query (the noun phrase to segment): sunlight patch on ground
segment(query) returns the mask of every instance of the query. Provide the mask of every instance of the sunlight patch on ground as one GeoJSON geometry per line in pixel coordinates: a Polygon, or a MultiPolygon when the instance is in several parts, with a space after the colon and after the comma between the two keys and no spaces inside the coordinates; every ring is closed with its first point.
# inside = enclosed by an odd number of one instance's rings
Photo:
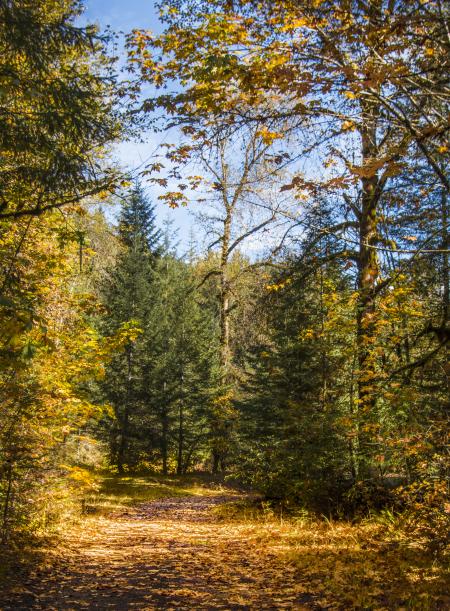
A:
{"type": "Polygon", "coordinates": [[[113,511],[106,515],[99,511],[86,516],[68,532],[61,546],[48,551],[47,567],[40,567],[24,586],[17,588],[15,606],[3,608],[56,608],[60,610],[78,608],[117,608],[117,601],[131,609],[226,609],[243,607],[247,609],[325,609],[329,610],[368,609],[372,611],[388,611],[392,609],[444,610],[449,607],[445,594],[445,574],[442,566],[434,565],[419,550],[404,548],[385,538],[382,525],[371,522],[355,524],[343,521],[319,520],[305,514],[288,518],[278,516],[269,508],[234,490],[217,491],[217,483],[206,489],[206,482],[154,478],[122,478],[105,477],[98,492],[99,502],[115,504],[113,511]]]}

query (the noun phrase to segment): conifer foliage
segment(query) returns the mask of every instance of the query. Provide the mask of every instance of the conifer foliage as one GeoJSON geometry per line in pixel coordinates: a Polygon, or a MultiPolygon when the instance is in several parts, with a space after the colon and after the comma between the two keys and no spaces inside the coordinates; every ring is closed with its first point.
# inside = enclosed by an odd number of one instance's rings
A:
{"type": "Polygon", "coordinates": [[[1,187],[0,218],[16,218],[71,204],[77,204],[83,196],[91,196],[113,188],[118,180],[118,174],[100,160],[101,150],[119,136],[120,128],[116,106],[117,98],[112,95],[114,76],[112,62],[105,54],[105,41],[93,26],[81,27],[75,22],[83,7],[78,1],[70,0],[45,1],[23,0],[1,0],[0,5],[0,124],[1,154],[0,183],[1,187]]]}
{"type": "MultiPolygon", "coordinates": [[[[128,197],[124,199],[119,220],[119,237],[121,250],[114,267],[110,272],[103,288],[103,298],[108,314],[103,321],[106,332],[114,331],[125,324],[136,325],[141,335],[152,305],[152,286],[153,274],[159,246],[159,233],[155,226],[155,217],[154,208],[145,196],[141,187],[137,184],[128,197]]],[[[110,365],[105,390],[106,396],[113,405],[116,419],[112,432],[111,448],[113,459],[118,469],[122,473],[128,457],[128,447],[132,429],[131,419],[138,403],[142,400],[144,393],[142,374],[142,338],[127,346],[124,354],[118,355],[110,365]]]]}
{"type": "Polygon", "coordinates": [[[111,457],[119,472],[139,467],[156,468],[161,465],[163,473],[168,473],[169,465],[179,473],[184,473],[198,455],[199,450],[204,450],[207,437],[207,405],[210,393],[214,358],[214,320],[203,314],[196,296],[193,263],[179,258],[171,243],[171,223],[167,224],[164,235],[155,225],[155,207],[150,203],[141,186],[137,184],[131,192],[123,196],[118,229],[121,251],[103,287],[103,301],[107,312],[100,322],[105,333],[113,333],[125,324],[137,326],[139,338],[127,346],[125,351],[110,363],[104,385],[105,398],[114,406],[115,417],[110,433],[111,457]]]}

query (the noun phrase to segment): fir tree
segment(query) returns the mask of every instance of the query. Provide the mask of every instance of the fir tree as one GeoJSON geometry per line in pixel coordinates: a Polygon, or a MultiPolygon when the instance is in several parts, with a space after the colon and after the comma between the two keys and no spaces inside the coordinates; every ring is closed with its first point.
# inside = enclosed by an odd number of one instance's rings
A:
{"type": "MultiPolygon", "coordinates": [[[[160,233],[156,227],[155,208],[146,197],[141,186],[137,183],[129,196],[124,201],[119,222],[119,235],[124,248],[104,287],[104,300],[107,307],[107,314],[104,320],[104,326],[110,332],[133,320],[142,330],[145,326],[152,299],[153,270],[159,253],[159,245],[160,233]]],[[[112,429],[111,448],[112,457],[119,471],[123,472],[125,465],[131,462],[129,440],[135,433],[133,429],[133,415],[142,399],[142,374],[144,359],[142,339],[126,346],[125,353],[115,358],[108,370],[106,390],[107,398],[112,402],[115,412],[115,425],[112,429]]]]}
{"type": "Polygon", "coordinates": [[[200,458],[206,447],[208,423],[206,416],[210,404],[211,382],[216,345],[214,341],[214,321],[209,312],[202,309],[199,303],[192,266],[178,257],[170,238],[172,224],[168,223],[165,230],[164,252],[158,261],[154,271],[154,298],[145,329],[146,355],[146,372],[145,377],[146,399],[142,423],[147,422],[148,430],[147,439],[158,447],[163,473],[168,473],[170,463],[174,465],[179,474],[185,472],[196,456],[200,458]]]}
{"type": "Polygon", "coordinates": [[[150,203],[141,184],[137,180],[129,196],[124,200],[119,221],[119,232],[120,238],[124,245],[130,250],[139,250],[146,251],[152,256],[157,256],[160,249],[160,243],[162,235],[161,231],[156,226],[156,217],[155,206],[150,203]]]}
{"type": "Polygon", "coordinates": [[[343,295],[348,289],[347,281],[337,266],[312,274],[305,279],[305,268],[297,262],[291,262],[289,272],[281,278],[274,274],[272,283],[268,285],[269,294],[265,300],[266,321],[265,336],[259,345],[254,345],[249,357],[247,382],[240,405],[240,453],[243,458],[238,465],[240,476],[264,491],[268,497],[281,499],[287,497],[303,503],[311,503],[322,510],[329,509],[327,504],[350,478],[352,451],[340,429],[339,420],[349,415],[348,399],[344,401],[334,400],[349,380],[345,365],[348,348],[348,335],[345,327],[346,311],[330,310],[331,298],[339,290],[343,295]],[[322,332],[326,326],[328,330],[327,336],[322,332]]]}

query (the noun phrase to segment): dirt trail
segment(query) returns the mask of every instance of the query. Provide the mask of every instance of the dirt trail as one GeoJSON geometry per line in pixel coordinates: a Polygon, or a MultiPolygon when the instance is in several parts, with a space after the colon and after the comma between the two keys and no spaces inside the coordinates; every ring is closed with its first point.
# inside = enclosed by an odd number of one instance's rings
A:
{"type": "Polygon", "coordinates": [[[7,605],[0,608],[7,610],[43,609],[47,610],[88,609],[198,610],[277,609],[321,609],[304,589],[297,587],[294,569],[286,563],[280,564],[275,554],[265,550],[246,536],[245,525],[221,521],[212,513],[213,508],[233,498],[225,495],[180,497],[151,502],[106,518],[95,518],[69,542],[65,553],[52,568],[32,575],[12,597],[7,605]]]}

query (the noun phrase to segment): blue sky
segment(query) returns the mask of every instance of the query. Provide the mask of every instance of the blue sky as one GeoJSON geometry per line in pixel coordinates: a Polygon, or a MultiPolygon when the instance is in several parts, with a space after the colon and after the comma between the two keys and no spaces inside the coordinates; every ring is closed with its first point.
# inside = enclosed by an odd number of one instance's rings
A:
{"type": "MultiPolygon", "coordinates": [[[[102,31],[108,26],[114,31],[127,33],[136,28],[149,29],[153,31],[161,31],[161,26],[158,20],[158,12],[152,0],[84,0],[85,10],[82,22],[97,23],[102,31]]],[[[133,169],[141,165],[143,161],[147,159],[158,143],[167,139],[164,134],[154,134],[150,132],[144,135],[145,143],[127,142],[120,143],[115,149],[114,155],[125,168],[133,169]]],[[[168,216],[174,220],[174,225],[178,230],[181,251],[186,249],[190,236],[191,228],[193,221],[186,209],[172,211],[163,204],[157,202],[158,190],[148,187],[147,191],[157,205],[158,218],[160,223],[168,216]]]]}
{"type": "Polygon", "coordinates": [[[84,0],[85,6],[85,18],[91,22],[96,22],[103,28],[109,25],[115,30],[121,30],[126,32],[136,27],[159,30],[157,12],[154,1],[150,0],[84,0]]]}

